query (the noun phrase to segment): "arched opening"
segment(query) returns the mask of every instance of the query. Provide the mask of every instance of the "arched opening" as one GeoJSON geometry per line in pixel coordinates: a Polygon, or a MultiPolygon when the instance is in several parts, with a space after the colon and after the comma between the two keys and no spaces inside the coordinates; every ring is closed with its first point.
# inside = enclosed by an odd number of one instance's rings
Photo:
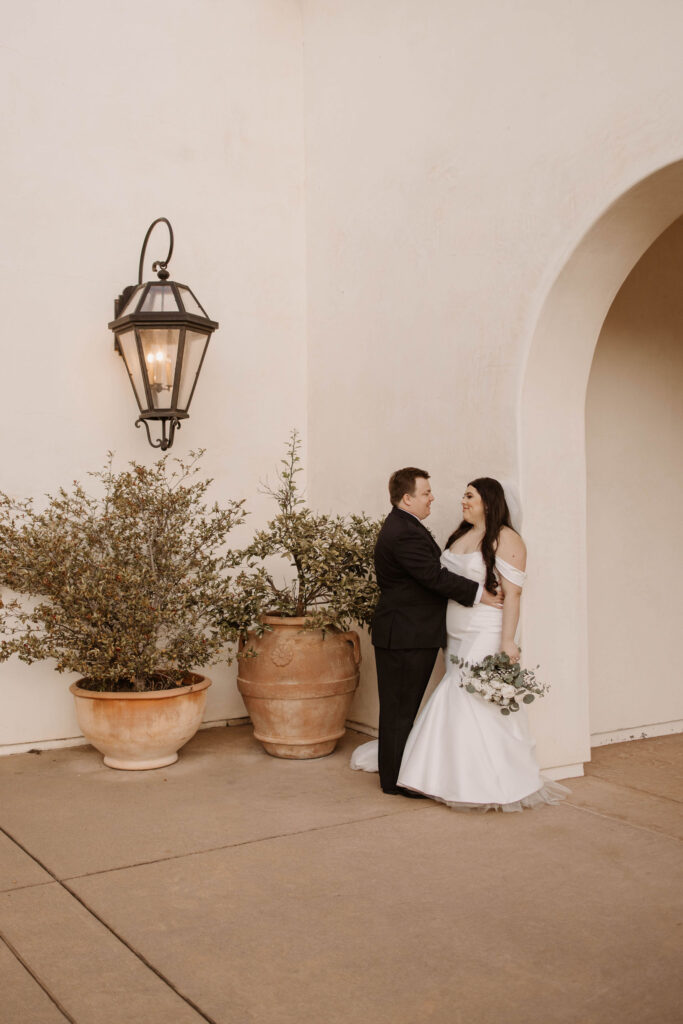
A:
{"type": "Polygon", "coordinates": [[[606,318],[594,354],[586,398],[588,618],[590,732],[592,745],[679,731],[683,717],[683,697],[677,668],[681,612],[677,595],[683,560],[679,538],[683,503],[683,259],[683,216],[657,239],[626,278],[606,318]]]}
{"type": "Polygon", "coordinates": [[[603,325],[617,293],[637,262],[657,238],[683,213],[683,161],[677,161],[652,173],[622,195],[593,224],[566,259],[541,301],[527,357],[520,401],[520,475],[525,513],[525,532],[534,568],[526,588],[523,628],[525,661],[542,665],[543,676],[553,683],[552,699],[532,706],[540,763],[557,777],[581,773],[583,762],[590,759],[589,671],[587,564],[585,400],[593,356],[603,325]]]}

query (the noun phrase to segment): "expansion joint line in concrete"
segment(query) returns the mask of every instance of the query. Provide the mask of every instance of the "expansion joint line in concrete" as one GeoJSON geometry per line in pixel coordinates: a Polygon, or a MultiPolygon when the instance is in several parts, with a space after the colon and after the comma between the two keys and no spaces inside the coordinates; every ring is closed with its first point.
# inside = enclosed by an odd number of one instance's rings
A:
{"type": "Polygon", "coordinates": [[[21,885],[13,885],[6,888],[0,888],[0,896],[28,889],[32,889],[54,884],[51,879],[36,882],[32,882],[21,885]]]}
{"type": "Polygon", "coordinates": [[[677,804],[683,803],[683,800],[676,797],[655,792],[650,790],[620,782],[616,782],[609,778],[605,778],[597,772],[591,772],[590,777],[608,785],[613,785],[637,794],[662,800],[677,804]]]}
{"type": "MultiPolygon", "coordinates": [[[[283,832],[242,841],[175,854],[168,855],[139,862],[133,862],[116,867],[106,868],[99,870],[66,877],[63,882],[74,882],[80,879],[103,875],[166,862],[201,856],[208,854],[284,839],[351,826],[394,816],[405,811],[395,811],[376,815],[323,825],[295,831],[283,832]]],[[[419,813],[430,809],[429,804],[411,809],[410,813],[419,813]]]]}
{"type": "Polygon", "coordinates": [[[77,1024],[77,1022],[68,1012],[31,967],[3,932],[0,929],[0,939],[6,946],[11,953],[50,1000],[56,1008],[70,1024],[77,1024]]]}
{"type": "MultiPolygon", "coordinates": [[[[205,1013],[191,998],[183,993],[148,960],[141,952],[137,950],[91,907],[65,882],[57,877],[53,872],[4,828],[0,825],[0,832],[4,835],[43,870],[89,914],[96,920],[122,945],[126,948],[149,970],[154,974],[184,1002],[198,1014],[208,1024],[217,1024],[214,1018],[205,1013]]],[[[25,963],[10,943],[2,936],[3,940],[35,979],[40,986],[50,997],[55,1004],[72,1024],[78,1024],[66,1012],[25,963]]]]}
{"type": "Polygon", "coordinates": [[[678,836],[629,821],[583,805],[576,804],[567,799],[563,805],[581,813],[586,813],[617,824],[656,836],[661,839],[667,839],[680,844],[682,841],[678,836]]]}

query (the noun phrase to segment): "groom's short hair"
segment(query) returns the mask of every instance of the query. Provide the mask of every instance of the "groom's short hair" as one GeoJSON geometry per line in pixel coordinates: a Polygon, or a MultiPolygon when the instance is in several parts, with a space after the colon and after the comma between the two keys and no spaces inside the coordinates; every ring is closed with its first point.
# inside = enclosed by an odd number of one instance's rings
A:
{"type": "Polygon", "coordinates": [[[413,495],[416,487],[416,480],[419,478],[429,479],[429,473],[425,470],[414,467],[408,467],[395,471],[390,478],[389,483],[389,492],[391,504],[395,506],[399,504],[405,494],[413,495]]]}

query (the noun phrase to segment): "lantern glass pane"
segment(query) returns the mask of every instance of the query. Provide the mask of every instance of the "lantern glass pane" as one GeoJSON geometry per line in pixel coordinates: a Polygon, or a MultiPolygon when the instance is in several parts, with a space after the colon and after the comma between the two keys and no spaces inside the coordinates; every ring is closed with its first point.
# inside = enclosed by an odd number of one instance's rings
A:
{"type": "Polygon", "coordinates": [[[117,334],[118,341],[122,352],[140,410],[144,411],[147,407],[147,400],[140,363],[134,329],[130,328],[117,334]]]}
{"type": "Polygon", "coordinates": [[[173,312],[178,311],[178,304],[171,288],[168,284],[161,284],[157,285],[151,285],[147,294],[141,307],[140,312],[173,312]]]}
{"type": "Polygon", "coordinates": [[[209,338],[209,334],[190,330],[186,330],[184,352],[179,391],[178,406],[179,410],[187,410],[191,399],[197,376],[209,338]]]}
{"type": "Polygon", "coordinates": [[[178,288],[182,302],[187,312],[200,316],[208,318],[206,313],[187,286],[179,285],[178,288]]]}
{"type": "Polygon", "coordinates": [[[179,329],[154,328],[139,330],[145,363],[145,369],[149,383],[153,401],[153,409],[166,409],[171,408],[173,384],[178,351],[179,329]]]}
{"type": "Polygon", "coordinates": [[[141,285],[135,288],[125,305],[119,312],[118,316],[128,315],[134,312],[137,305],[141,297],[141,294],[145,286],[141,285]]]}

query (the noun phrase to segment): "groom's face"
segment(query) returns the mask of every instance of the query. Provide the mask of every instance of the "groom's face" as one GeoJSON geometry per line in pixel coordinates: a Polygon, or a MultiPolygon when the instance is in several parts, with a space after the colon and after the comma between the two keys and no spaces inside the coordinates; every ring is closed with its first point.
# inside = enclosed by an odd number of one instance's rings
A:
{"type": "Polygon", "coordinates": [[[432,493],[429,480],[423,477],[416,477],[414,494],[405,496],[404,500],[406,504],[407,510],[421,520],[429,516],[434,496],[432,493]]]}

